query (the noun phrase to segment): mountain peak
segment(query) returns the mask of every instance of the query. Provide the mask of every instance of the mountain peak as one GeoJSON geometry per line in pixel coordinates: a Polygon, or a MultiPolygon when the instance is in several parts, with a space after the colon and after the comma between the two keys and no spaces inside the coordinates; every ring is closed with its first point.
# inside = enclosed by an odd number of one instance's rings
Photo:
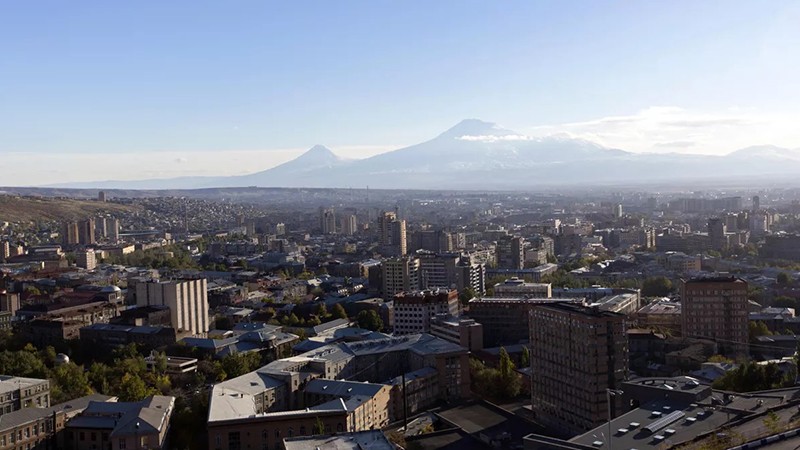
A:
{"type": "Polygon", "coordinates": [[[298,159],[309,160],[313,160],[316,162],[335,162],[341,159],[331,150],[323,145],[315,145],[312,147],[297,158],[298,159]]]}
{"type": "Polygon", "coordinates": [[[516,134],[515,132],[501,128],[497,124],[476,119],[465,119],[449,129],[440,135],[439,138],[459,138],[463,136],[502,136],[516,134]]]}

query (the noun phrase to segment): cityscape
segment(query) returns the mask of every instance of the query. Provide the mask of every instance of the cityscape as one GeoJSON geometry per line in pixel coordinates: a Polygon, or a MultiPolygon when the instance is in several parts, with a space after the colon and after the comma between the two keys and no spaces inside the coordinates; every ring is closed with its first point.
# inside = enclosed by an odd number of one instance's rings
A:
{"type": "Polygon", "coordinates": [[[720,450],[800,448],[800,113],[799,7],[789,0],[712,2],[511,1],[169,2],[86,2],[10,3],[0,6],[0,380],[0,450],[720,450]]]}

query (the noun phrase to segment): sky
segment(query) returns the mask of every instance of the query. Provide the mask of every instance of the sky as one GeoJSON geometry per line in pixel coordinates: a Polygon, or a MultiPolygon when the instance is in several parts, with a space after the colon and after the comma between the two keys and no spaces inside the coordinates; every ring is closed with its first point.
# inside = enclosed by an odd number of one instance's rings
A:
{"type": "Polygon", "coordinates": [[[800,3],[793,1],[534,1],[386,1],[150,1],[124,2],[0,1],[0,168],[0,185],[28,185],[75,181],[162,178],[183,175],[222,175],[252,173],[290,160],[315,144],[324,144],[346,158],[361,158],[428,140],[465,118],[479,118],[531,136],[564,134],[635,152],[684,152],[721,154],[751,145],[770,144],[800,149],[800,26],[800,3]]]}

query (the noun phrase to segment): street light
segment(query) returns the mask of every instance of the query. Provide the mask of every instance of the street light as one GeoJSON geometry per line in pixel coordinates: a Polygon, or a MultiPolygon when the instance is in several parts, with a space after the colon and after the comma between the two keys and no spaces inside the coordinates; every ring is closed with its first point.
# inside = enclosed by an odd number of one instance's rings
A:
{"type": "Polygon", "coordinates": [[[612,443],[612,428],[611,424],[612,418],[611,408],[612,402],[611,398],[614,396],[621,395],[624,393],[622,390],[606,388],[607,395],[607,399],[608,427],[608,449],[613,450],[612,443]]]}

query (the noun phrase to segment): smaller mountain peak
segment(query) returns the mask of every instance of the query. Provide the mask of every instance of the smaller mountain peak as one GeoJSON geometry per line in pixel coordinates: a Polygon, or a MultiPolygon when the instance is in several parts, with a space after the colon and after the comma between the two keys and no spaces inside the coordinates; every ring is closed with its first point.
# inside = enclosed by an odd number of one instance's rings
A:
{"type": "Polygon", "coordinates": [[[305,152],[306,154],[319,153],[334,153],[330,149],[323,145],[319,144],[315,145],[305,152]]]}
{"type": "Polygon", "coordinates": [[[333,151],[326,147],[322,145],[315,145],[298,157],[296,160],[313,160],[318,162],[331,161],[337,161],[340,159],[333,151]]]}
{"type": "Polygon", "coordinates": [[[502,136],[516,134],[512,131],[500,128],[497,124],[476,119],[465,119],[460,122],[443,133],[438,137],[443,138],[458,138],[464,136],[502,136]]]}

